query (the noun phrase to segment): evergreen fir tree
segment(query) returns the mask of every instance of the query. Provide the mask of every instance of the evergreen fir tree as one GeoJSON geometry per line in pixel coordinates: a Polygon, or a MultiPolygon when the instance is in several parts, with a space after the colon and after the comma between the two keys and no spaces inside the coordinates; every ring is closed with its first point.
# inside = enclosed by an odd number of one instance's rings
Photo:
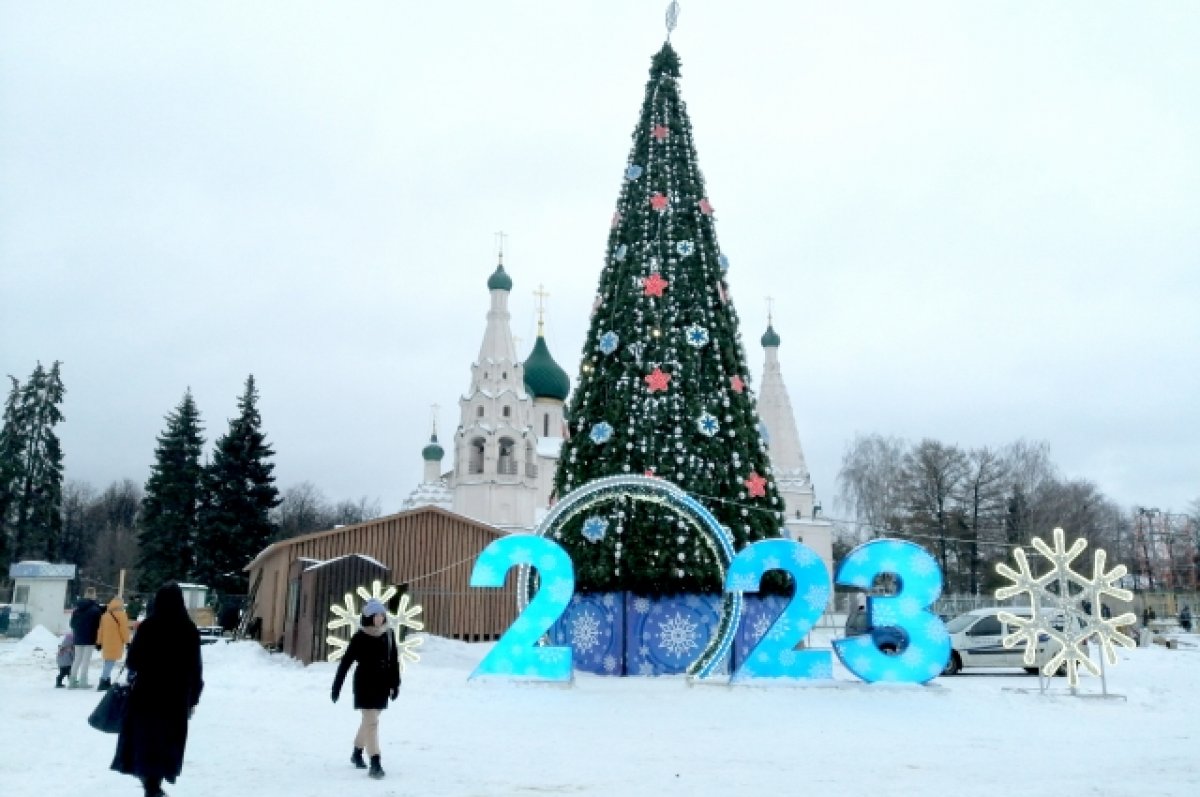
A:
{"type": "MultiPolygon", "coordinates": [[[[61,378],[60,363],[56,361],[48,372],[39,362],[17,397],[10,394],[6,407],[6,431],[0,445],[5,493],[0,509],[7,518],[11,543],[9,554],[14,561],[24,558],[55,560],[59,557],[58,543],[62,527],[61,507],[62,503],[63,456],[60,442],[54,428],[64,418],[59,408],[65,393],[61,378]],[[7,431],[11,417],[13,432],[7,431]]],[[[14,394],[18,388],[14,379],[14,394]]]]}
{"type": "Polygon", "coordinates": [[[242,568],[269,543],[275,533],[270,512],[280,501],[272,473],[275,465],[269,461],[274,452],[266,442],[257,405],[258,395],[252,375],[247,378],[244,393],[238,402],[239,416],[231,420],[228,432],[217,441],[212,461],[205,471],[206,497],[201,513],[200,535],[197,541],[195,578],[223,594],[240,594],[246,591],[246,577],[242,568]]]}
{"type": "Polygon", "coordinates": [[[204,443],[200,416],[189,388],[177,408],[166,417],[167,425],[162,435],[158,437],[152,473],[145,485],[138,528],[140,554],[138,562],[138,586],[141,591],[153,591],[168,580],[190,578],[193,562],[193,548],[203,491],[203,470],[201,459],[204,443]]]}
{"type": "Polygon", "coordinates": [[[0,430],[0,572],[7,573],[16,531],[15,517],[20,493],[21,475],[24,470],[24,453],[27,436],[27,430],[20,400],[21,392],[19,380],[10,376],[11,388],[5,403],[2,426],[0,430]]]}
{"type": "MultiPolygon", "coordinates": [[[[624,474],[650,474],[671,481],[704,503],[731,532],[738,550],[754,541],[779,536],[783,518],[765,447],[760,437],[755,399],[746,384],[748,368],[725,275],[727,262],[718,245],[711,207],[698,165],[689,118],[679,92],[679,58],[667,43],[654,58],[608,241],[608,249],[584,349],[581,375],[569,407],[570,436],[562,448],[555,484],[560,497],[596,478],[624,474]]],[[[701,536],[667,508],[625,500],[604,505],[566,525],[558,536],[573,558],[580,590],[627,590],[651,595],[721,591],[719,572],[701,536]]]]}

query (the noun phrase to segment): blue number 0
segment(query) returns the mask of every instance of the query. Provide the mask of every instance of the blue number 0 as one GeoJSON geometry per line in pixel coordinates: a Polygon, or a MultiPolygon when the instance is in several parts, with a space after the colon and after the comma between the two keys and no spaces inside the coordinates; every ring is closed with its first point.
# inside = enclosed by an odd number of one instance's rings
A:
{"type": "Polygon", "coordinates": [[[922,548],[908,541],[879,539],[863,544],[852,551],[838,569],[836,583],[866,590],[871,588],[876,577],[883,574],[894,575],[900,585],[895,595],[867,598],[867,616],[874,628],[897,628],[908,638],[905,647],[892,656],[879,649],[872,634],[834,641],[834,648],[844,665],[853,673],[866,682],[884,681],[925,683],[940,674],[947,662],[950,650],[949,638],[941,619],[927,610],[942,592],[942,575],[935,559],[922,548]]]}
{"type": "Polygon", "coordinates": [[[530,565],[537,569],[540,579],[539,591],[469,677],[497,676],[532,680],[569,681],[572,673],[572,648],[563,646],[536,646],[537,642],[560,617],[573,596],[575,582],[572,562],[562,547],[548,539],[526,535],[515,535],[497,539],[487,546],[476,561],[469,582],[471,587],[501,587],[507,573],[513,566],[530,565]]]}
{"type": "Polygon", "coordinates": [[[772,625],[760,638],[731,679],[791,677],[799,679],[832,678],[832,658],[828,650],[794,650],[795,646],[806,636],[827,605],[830,592],[829,576],[819,556],[808,547],[796,541],[778,539],[759,541],[743,549],[735,558],[728,569],[725,585],[726,592],[758,592],[763,574],[771,570],[783,570],[791,575],[795,586],[792,599],[772,625]]]}

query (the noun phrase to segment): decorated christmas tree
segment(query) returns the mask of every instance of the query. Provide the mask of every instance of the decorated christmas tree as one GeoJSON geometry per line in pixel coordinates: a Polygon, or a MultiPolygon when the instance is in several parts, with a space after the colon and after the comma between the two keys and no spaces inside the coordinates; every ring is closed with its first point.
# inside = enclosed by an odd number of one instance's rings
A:
{"type": "MultiPolygon", "coordinates": [[[[679,91],[680,61],[668,42],[654,58],[608,241],[608,247],[583,351],[581,373],[568,410],[569,431],[556,476],[556,494],[561,497],[597,478],[618,475],[650,475],[671,481],[706,505],[729,530],[738,549],[761,539],[778,537],[783,518],[765,447],[759,433],[755,399],[747,384],[748,368],[726,277],[729,262],[718,246],[713,213],[698,163],[690,121],[679,91]]],[[[629,497],[591,509],[563,526],[556,535],[572,557],[581,591],[628,591],[652,595],[722,591],[719,570],[701,535],[665,506],[629,497]]]]}

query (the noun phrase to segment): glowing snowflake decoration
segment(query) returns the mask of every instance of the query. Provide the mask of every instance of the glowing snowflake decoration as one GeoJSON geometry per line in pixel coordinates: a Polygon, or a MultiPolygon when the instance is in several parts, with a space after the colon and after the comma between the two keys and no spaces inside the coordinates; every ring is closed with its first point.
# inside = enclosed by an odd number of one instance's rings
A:
{"type": "Polygon", "coordinates": [[[1082,667],[1097,676],[1102,672],[1088,654],[1086,642],[1094,636],[1108,664],[1115,664],[1117,660],[1115,645],[1133,648],[1137,644],[1118,629],[1137,620],[1131,612],[1109,619],[1102,617],[1102,599],[1107,596],[1122,601],[1131,601],[1133,593],[1115,585],[1128,571],[1122,564],[1106,572],[1106,551],[1096,550],[1093,563],[1093,577],[1089,579],[1072,569],[1072,563],[1087,546],[1086,540],[1079,538],[1067,549],[1063,528],[1054,528],[1052,548],[1039,538],[1032,539],[1032,546],[1051,563],[1050,569],[1041,575],[1035,575],[1023,549],[1018,547],[1014,552],[1017,571],[1002,563],[997,565],[997,572],[1014,583],[996,590],[996,600],[1004,600],[1028,592],[1033,608],[1032,617],[1020,617],[1002,611],[999,615],[1000,620],[1018,628],[1001,641],[1006,648],[1025,643],[1024,663],[1028,666],[1035,663],[1040,639],[1047,639],[1057,644],[1057,651],[1042,665],[1042,673],[1049,676],[1065,666],[1070,686],[1078,686],[1078,669],[1082,667]]]}
{"type": "Polygon", "coordinates": [[[708,344],[710,339],[710,334],[708,330],[698,324],[693,324],[685,329],[686,340],[689,345],[695,348],[701,348],[708,344]]]}
{"type": "Polygon", "coordinates": [[[692,650],[699,648],[697,637],[698,625],[678,612],[659,624],[659,643],[674,656],[680,657],[692,650]]]}
{"type": "MultiPolygon", "coordinates": [[[[388,626],[395,636],[400,666],[402,671],[410,664],[414,664],[420,660],[417,650],[424,642],[424,636],[407,637],[405,629],[420,631],[424,629],[424,622],[416,618],[424,611],[422,606],[410,603],[410,595],[401,595],[395,614],[386,609],[389,601],[394,598],[398,590],[394,585],[383,589],[381,580],[374,580],[369,591],[361,585],[355,590],[362,604],[356,602],[354,593],[346,593],[341,604],[336,603],[330,606],[330,612],[335,618],[327,622],[327,629],[335,633],[343,628],[349,628],[351,636],[360,626],[361,607],[371,600],[379,601],[384,607],[388,626]]],[[[350,639],[331,634],[325,638],[330,649],[326,659],[331,662],[342,659],[349,644],[350,639]]]]}

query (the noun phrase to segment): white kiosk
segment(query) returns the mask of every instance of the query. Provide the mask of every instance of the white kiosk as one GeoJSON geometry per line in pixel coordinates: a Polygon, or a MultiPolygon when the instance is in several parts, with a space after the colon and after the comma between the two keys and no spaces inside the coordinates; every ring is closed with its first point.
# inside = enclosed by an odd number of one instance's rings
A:
{"type": "Polygon", "coordinates": [[[25,561],[10,565],[9,576],[14,582],[13,602],[11,610],[9,634],[24,633],[41,624],[54,635],[61,635],[69,626],[69,616],[66,610],[67,583],[76,577],[76,564],[53,564],[42,561],[25,561]]]}

